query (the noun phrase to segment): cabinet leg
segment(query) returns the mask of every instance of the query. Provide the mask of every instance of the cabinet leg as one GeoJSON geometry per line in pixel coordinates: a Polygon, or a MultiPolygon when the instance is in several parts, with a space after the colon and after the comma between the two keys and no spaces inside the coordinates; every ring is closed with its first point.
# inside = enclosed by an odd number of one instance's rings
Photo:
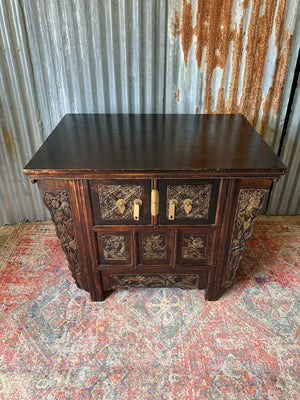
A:
{"type": "Polygon", "coordinates": [[[205,299],[209,301],[218,301],[222,296],[224,292],[225,291],[221,290],[216,291],[216,290],[212,293],[208,290],[206,290],[205,293],[205,299]]]}
{"type": "Polygon", "coordinates": [[[100,301],[104,301],[105,299],[105,294],[102,285],[102,280],[101,273],[96,271],[94,271],[94,272],[90,277],[89,285],[89,289],[91,301],[96,301],[94,302],[100,301]]]}
{"type": "Polygon", "coordinates": [[[101,293],[102,294],[95,293],[97,294],[93,293],[90,293],[90,295],[91,301],[96,302],[100,302],[105,300],[105,296],[101,293]]]}

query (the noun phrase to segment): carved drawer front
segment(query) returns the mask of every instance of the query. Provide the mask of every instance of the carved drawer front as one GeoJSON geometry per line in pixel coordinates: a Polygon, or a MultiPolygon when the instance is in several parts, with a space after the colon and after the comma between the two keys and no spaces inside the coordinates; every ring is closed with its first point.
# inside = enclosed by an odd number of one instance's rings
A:
{"type": "Polygon", "coordinates": [[[177,252],[177,265],[210,264],[211,262],[212,250],[214,235],[214,231],[192,230],[178,231],[177,252]]]}
{"type": "Polygon", "coordinates": [[[204,271],[191,272],[183,273],[179,271],[177,272],[158,272],[160,271],[149,273],[141,273],[136,270],[130,270],[130,272],[124,272],[109,270],[103,270],[101,273],[104,290],[108,291],[113,290],[127,289],[132,287],[147,288],[175,287],[183,289],[203,289],[207,287],[208,271],[204,270],[204,271]]]}
{"type": "Polygon", "coordinates": [[[171,259],[174,240],[174,235],[173,231],[152,230],[144,231],[137,231],[137,253],[138,259],[137,266],[148,265],[154,266],[159,265],[171,265],[172,261],[171,259]]]}
{"type": "Polygon", "coordinates": [[[191,180],[176,181],[166,180],[168,181],[161,180],[159,185],[161,195],[159,224],[212,224],[215,222],[215,218],[219,189],[219,180],[191,180]]]}
{"type": "Polygon", "coordinates": [[[132,260],[132,251],[131,236],[130,232],[102,232],[97,234],[100,259],[100,264],[102,265],[121,264],[119,265],[130,264],[131,266],[132,260]]]}
{"type": "Polygon", "coordinates": [[[112,180],[108,181],[91,181],[91,192],[95,225],[115,225],[150,224],[151,220],[150,211],[150,181],[144,180],[131,181],[117,180],[112,180]]]}

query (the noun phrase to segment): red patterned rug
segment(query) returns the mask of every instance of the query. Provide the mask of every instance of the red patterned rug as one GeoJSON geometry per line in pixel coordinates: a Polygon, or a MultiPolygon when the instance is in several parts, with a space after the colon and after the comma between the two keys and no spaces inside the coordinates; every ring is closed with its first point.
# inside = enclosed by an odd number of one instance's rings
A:
{"type": "Polygon", "coordinates": [[[234,287],[217,302],[205,302],[203,291],[183,291],[179,289],[135,289],[113,293],[104,303],[91,303],[88,294],[78,289],[73,282],[53,227],[51,223],[33,223],[14,226],[0,256],[0,292],[1,304],[0,327],[0,398],[7,400],[59,399],[160,400],[194,399],[215,400],[269,399],[280,400],[299,399],[299,279],[300,219],[296,218],[273,219],[266,217],[257,222],[240,267],[234,287]]]}

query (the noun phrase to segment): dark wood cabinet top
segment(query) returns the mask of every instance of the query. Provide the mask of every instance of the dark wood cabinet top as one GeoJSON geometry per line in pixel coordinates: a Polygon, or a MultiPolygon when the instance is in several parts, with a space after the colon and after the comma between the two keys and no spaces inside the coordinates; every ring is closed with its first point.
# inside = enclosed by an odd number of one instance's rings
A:
{"type": "Polygon", "coordinates": [[[211,173],[221,176],[279,176],[285,172],[285,166],[255,130],[242,115],[236,114],[182,115],[136,114],[69,114],[64,117],[24,169],[25,173],[33,178],[50,176],[75,177],[117,173],[154,174],[158,172],[178,173],[193,172],[204,176],[211,173]]]}

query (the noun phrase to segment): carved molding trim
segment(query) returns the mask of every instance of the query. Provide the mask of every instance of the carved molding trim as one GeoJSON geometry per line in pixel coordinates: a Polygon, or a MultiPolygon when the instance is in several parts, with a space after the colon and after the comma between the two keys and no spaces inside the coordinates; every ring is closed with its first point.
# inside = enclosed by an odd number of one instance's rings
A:
{"type": "Polygon", "coordinates": [[[261,207],[263,203],[264,197],[268,190],[257,190],[243,189],[240,190],[238,203],[231,243],[229,257],[226,271],[224,288],[229,287],[232,283],[239,265],[240,260],[242,257],[242,253],[247,243],[248,238],[251,236],[253,229],[254,222],[258,216],[261,207]]]}
{"type": "Polygon", "coordinates": [[[161,287],[175,287],[185,289],[194,289],[198,288],[198,274],[173,275],[175,274],[163,274],[150,276],[140,275],[120,275],[115,274],[111,276],[111,284],[113,290],[118,289],[124,289],[130,287],[136,287],[145,288],[152,287],[156,288],[161,287]]]}
{"type": "Polygon", "coordinates": [[[111,261],[118,260],[122,261],[126,261],[128,257],[127,256],[126,239],[124,235],[119,235],[113,234],[115,235],[102,235],[101,238],[101,244],[103,252],[103,258],[106,260],[111,261]]]}
{"type": "Polygon", "coordinates": [[[183,237],[182,252],[182,257],[183,259],[194,260],[205,260],[206,258],[206,237],[202,236],[190,235],[184,235],[183,237]]]}
{"type": "Polygon", "coordinates": [[[50,212],[53,221],[55,225],[57,235],[60,240],[62,248],[66,256],[69,266],[69,268],[76,283],[79,288],[83,288],[81,281],[81,274],[82,270],[75,234],[74,223],[71,208],[69,194],[66,190],[55,190],[49,191],[42,192],[43,199],[50,212]]]}
{"type": "Polygon", "coordinates": [[[146,260],[165,260],[168,258],[168,254],[167,237],[165,234],[157,234],[155,235],[143,235],[142,243],[143,253],[143,258],[146,260]]]}
{"type": "Polygon", "coordinates": [[[198,218],[208,218],[210,200],[211,196],[212,186],[211,184],[200,184],[196,185],[167,185],[167,216],[169,209],[169,201],[172,199],[178,200],[178,204],[175,209],[175,218],[187,218],[191,219],[198,218]],[[192,203],[191,211],[187,214],[184,208],[184,200],[191,199],[192,203]]]}

